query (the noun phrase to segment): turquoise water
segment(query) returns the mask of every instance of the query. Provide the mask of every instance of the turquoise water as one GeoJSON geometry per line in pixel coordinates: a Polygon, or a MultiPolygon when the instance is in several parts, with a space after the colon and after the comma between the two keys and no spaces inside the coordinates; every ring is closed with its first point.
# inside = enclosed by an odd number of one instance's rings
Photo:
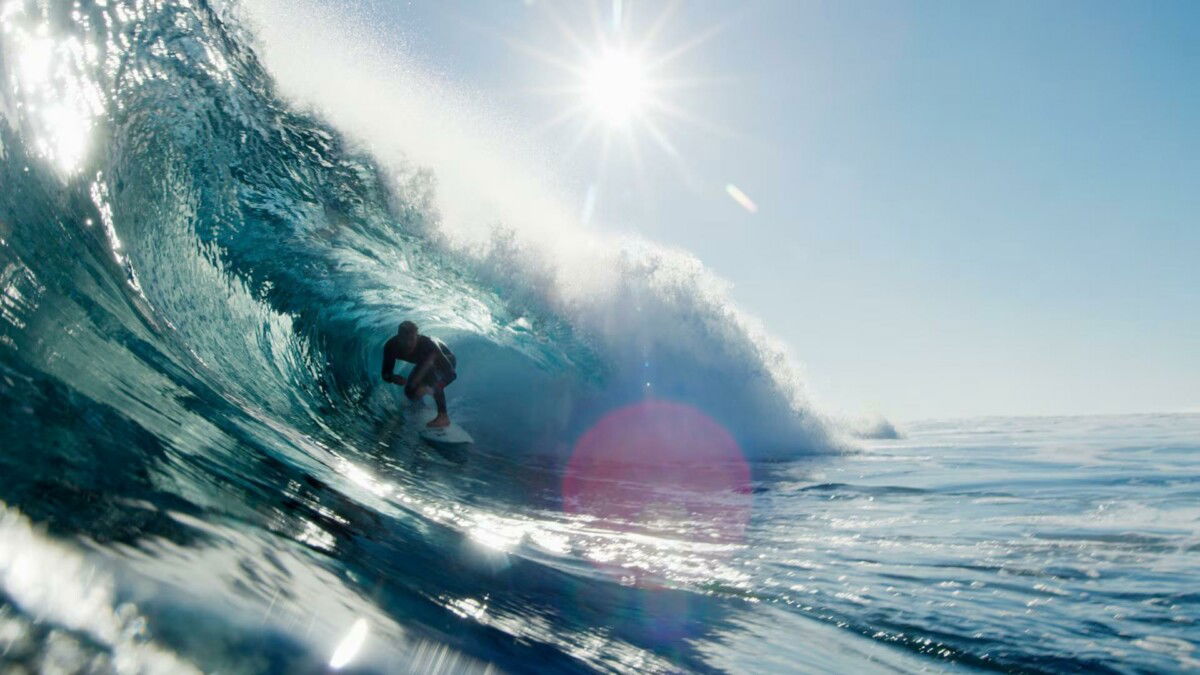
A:
{"type": "Polygon", "coordinates": [[[819,465],[783,468],[764,513],[762,551],[768,551],[769,586],[780,604],[868,637],[963,666],[1034,671],[1167,671],[1196,669],[1197,596],[1193,583],[1200,569],[1197,451],[1200,416],[1163,415],[1083,418],[994,418],[913,424],[905,440],[868,442],[863,450],[819,465]]]}
{"type": "Polygon", "coordinates": [[[850,440],[805,402],[792,365],[731,307],[690,259],[645,244],[603,243],[569,232],[603,274],[585,279],[503,227],[485,250],[465,250],[443,236],[436,175],[418,165],[383,168],[372,150],[279,95],[252,36],[223,4],[112,0],[102,3],[9,2],[0,12],[0,662],[45,672],[305,672],[337,667],[358,672],[563,671],[869,671],[874,670],[1167,671],[1199,668],[1196,644],[1200,416],[972,420],[910,424],[897,440],[850,440]],[[448,460],[418,442],[415,425],[423,415],[377,379],[382,342],[407,317],[454,348],[462,372],[449,393],[452,414],[479,441],[465,459],[448,460]]]}

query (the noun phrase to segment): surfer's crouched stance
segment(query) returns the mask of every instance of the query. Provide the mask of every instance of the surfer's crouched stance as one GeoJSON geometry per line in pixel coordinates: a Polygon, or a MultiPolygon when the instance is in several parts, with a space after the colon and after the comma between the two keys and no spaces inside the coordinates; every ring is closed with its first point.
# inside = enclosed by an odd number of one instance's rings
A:
{"type": "Polygon", "coordinates": [[[436,402],[438,415],[428,423],[428,427],[447,427],[450,423],[443,389],[456,379],[456,358],[440,340],[419,334],[417,325],[410,321],[404,321],[399,326],[397,334],[384,343],[382,380],[405,386],[405,394],[410,400],[418,401],[427,393],[432,393],[436,402]],[[416,364],[408,378],[392,373],[397,359],[416,364]]]}

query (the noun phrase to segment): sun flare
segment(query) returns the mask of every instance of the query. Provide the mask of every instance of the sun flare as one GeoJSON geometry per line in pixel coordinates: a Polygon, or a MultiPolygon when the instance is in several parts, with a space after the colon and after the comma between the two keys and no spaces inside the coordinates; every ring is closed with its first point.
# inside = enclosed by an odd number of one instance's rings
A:
{"type": "Polygon", "coordinates": [[[626,51],[608,50],[595,59],[585,71],[583,86],[584,95],[594,114],[602,120],[613,125],[626,123],[641,112],[646,102],[649,90],[644,64],[636,55],[626,51]]]}
{"type": "Polygon", "coordinates": [[[555,113],[539,126],[538,130],[553,139],[563,158],[572,158],[583,148],[596,151],[594,178],[587,186],[580,213],[581,222],[589,223],[606,185],[624,181],[650,199],[647,159],[659,166],[663,158],[676,168],[681,182],[694,187],[702,183],[693,166],[672,139],[682,125],[731,138],[733,132],[704,118],[696,89],[727,83],[729,78],[711,78],[692,72],[685,57],[723,30],[723,22],[698,31],[680,29],[671,21],[683,0],[675,0],[656,5],[657,13],[635,13],[629,0],[611,0],[611,13],[601,11],[606,2],[597,0],[577,3],[537,3],[541,17],[557,30],[537,33],[550,36],[544,47],[504,37],[509,46],[547,65],[557,81],[531,89],[553,99],[555,113]],[[648,159],[646,149],[661,151],[660,155],[648,159]]]}

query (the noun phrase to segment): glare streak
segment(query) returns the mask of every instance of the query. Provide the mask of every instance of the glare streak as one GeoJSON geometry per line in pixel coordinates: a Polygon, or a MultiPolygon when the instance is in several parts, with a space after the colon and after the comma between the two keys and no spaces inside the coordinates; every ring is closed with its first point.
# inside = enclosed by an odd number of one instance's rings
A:
{"type": "Polygon", "coordinates": [[[726,184],[726,191],[730,197],[747,211],[752,214],[757,213],[758,209],[757,205],[741,190],[736,185],[730,184],[726,184]]]}
{"type": "Polygon", "coordinates": [[[353,625],[337,646],[329,662],[329,666],[336,670],[342,668],[351,662],[357,655],[364,643],[368,633],[368,625],[365,619],[360,618],[353,625]]]}

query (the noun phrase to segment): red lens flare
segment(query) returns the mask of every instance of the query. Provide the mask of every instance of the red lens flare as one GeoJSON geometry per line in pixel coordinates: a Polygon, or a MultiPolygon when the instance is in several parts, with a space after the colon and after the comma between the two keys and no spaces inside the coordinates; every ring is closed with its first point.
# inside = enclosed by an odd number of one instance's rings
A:
{"type": "Polygon", "coordinates": [[[582,435],[575,445],[563,483],[563,509],[568,513],[597,517],[599,526],[628,531],[687,533],[689,539],[715,543],[735,543],[740,541],[751,511],[750,470],[738,444],[722,426],[697,409],[681,403],[652,399],[613,410],[582,435]]]}

